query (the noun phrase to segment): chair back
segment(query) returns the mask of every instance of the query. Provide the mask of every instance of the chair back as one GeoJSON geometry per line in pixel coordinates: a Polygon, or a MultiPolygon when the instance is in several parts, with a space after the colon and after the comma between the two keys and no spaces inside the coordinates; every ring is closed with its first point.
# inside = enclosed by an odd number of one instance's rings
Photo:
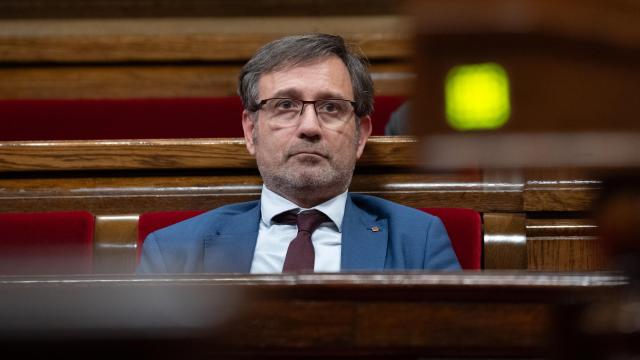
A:
{"type": "Polygon", "coordinates": [[[7,275],[89,274],[93,272],[93,247],[95,219],[91,213],[84,211],[72,211],[70,212],[13,213],[0,213],[0,274],[7,275]]]}
{"type": "Polygon", "coordinates": [[[477,211],[471,209],[459,208],[421,208],[420,210],[440,218],[446,229],[457,257],[461,265],[464,270],[480,270],[482,259],[482,223],[480,215],[477,211]]]}
{"type": "MultiPolygon", "coordinates": [[[[229,97],[199,98],[132,99],[0,99],[0,116],[3,128],[0,134],[0,141],[56,140],[142,139],[191,138],[213,138],[244,137],[240,120],[243,107],[238,96],[229,97]]],[[[392,112],[404,102],[406,98],[399,96],[376,96],[376,111],[372,115],[373,135],[383,135],[385,126],[392,112]]]]}

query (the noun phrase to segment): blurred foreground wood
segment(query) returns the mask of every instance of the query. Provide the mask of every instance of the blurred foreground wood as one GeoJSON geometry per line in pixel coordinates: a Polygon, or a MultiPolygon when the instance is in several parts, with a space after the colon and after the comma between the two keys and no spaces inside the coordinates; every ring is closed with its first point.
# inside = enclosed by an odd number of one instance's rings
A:
{"type": "Polygon", "coordinates": [[[566,305],[590,301],[606,294],[611,297],[625,288],[627,278],[613,274],[566,274],[498,272],[494,273],[452,274],[436,273],[275,275],[267,276],[231,275],[175,277],[0,278],[0,343],[7,352],[27,355],[64,354],[66,358],[79,358],[95,352],[100,359],[126,355],[147,358],[284,358],[392,358],[457,357],[486,358],[490,357],[539,358],[552,355],[556,313],[566,305]]]}

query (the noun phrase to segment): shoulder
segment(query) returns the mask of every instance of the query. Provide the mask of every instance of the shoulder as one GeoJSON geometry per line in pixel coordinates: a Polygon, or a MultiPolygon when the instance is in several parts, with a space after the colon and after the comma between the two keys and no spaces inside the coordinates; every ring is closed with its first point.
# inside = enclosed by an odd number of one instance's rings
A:
{"type": "Polygon", "coordinates": [[[394,219],[400,221],[406,221],[424,223],[429,223],[433,221],[440,221],[437,217],[426,213],[418,209],[399,204],[395,202],[369,195],[350,193],[350,199],[356,206],[366,212],[381,218],[394,219]]]}
{"type": "Polygon", "coordinates": [[[259,201],[241,203],[223,206],[169,226],[155,231],[148,235],[144,242],[140,264],[137,273],[175,273],[202,272],[205,240],[224,231],[241,232],[243,228],[249,227],[247,219],[259,215],[259,201]]]}
{"type": "Polygon", "coordinates": [[[357,194],[351,194],[351,200],[356,207],[371,217],[376,217],[380,224],[386,224],[389,236],[389,249],[386,267],[396,269],[412,269],[451,270],[460,268],[459,264],[443,223],[438,217],[428,214],[423,211],[373,196],[357,194]]]}
{"type": "Polygon", "coordinates": [[[175,239],[179,234],[181,239],[199,237],[205,234],[214,233],[228,224],[227,220],[239,215],[245,214],[259,206],[259,201],[253,201],[226,205],[206,212],[161,229],[154,232],[153,235],[159,238],[167,237],[175,239]]]}
{"type": "Polygon", "coordinates": [[[256,208],[259,204],[258,199],[257,200],[239,203],[225,205],[215,209],[206,212],[195,217],[222,217],[233,216],[243,214],[256,208]]]}

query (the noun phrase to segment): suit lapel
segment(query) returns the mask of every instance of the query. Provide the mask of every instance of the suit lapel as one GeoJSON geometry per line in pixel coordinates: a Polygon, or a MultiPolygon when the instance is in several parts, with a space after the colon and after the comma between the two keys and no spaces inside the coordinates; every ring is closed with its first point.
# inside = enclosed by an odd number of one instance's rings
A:
{"type": "Polygon", "coordinates": [[[388,235],[387,219],[379,219],[356,206],[349,195],[346,203],[342,229],[342,243],[341,270],[380,270],[384,269],[387,251],[388,235]]]}
{"type": "Polygon", "coordinates": [[[260,204],[258,201],[256,206],[248,211],[225,219],[225,225],[216,232],[212,231],[210,235],[205,238],[204,249],[204,272],[249,273],[251,267],[258,234],[260,211],[260,204]]]}

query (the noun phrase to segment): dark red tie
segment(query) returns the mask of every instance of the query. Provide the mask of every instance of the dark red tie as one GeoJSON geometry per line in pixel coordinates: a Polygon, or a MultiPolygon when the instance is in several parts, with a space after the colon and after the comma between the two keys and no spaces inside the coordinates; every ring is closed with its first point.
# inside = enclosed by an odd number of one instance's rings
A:
{"type": "Polygon", "coordinates": [[[311,239],[312,233],[318,228],[320,224],[330,220],[325,214],[314,209],[301,212],[297,214],[293,211],[286,212],[278,215],[273,218],[274,222],[292,225],[296,224],[298,228],[297,236],[290,242],[285,259],[283,268],[283,272],[308,271],[314,271],[315,251],[311,239]]]}

